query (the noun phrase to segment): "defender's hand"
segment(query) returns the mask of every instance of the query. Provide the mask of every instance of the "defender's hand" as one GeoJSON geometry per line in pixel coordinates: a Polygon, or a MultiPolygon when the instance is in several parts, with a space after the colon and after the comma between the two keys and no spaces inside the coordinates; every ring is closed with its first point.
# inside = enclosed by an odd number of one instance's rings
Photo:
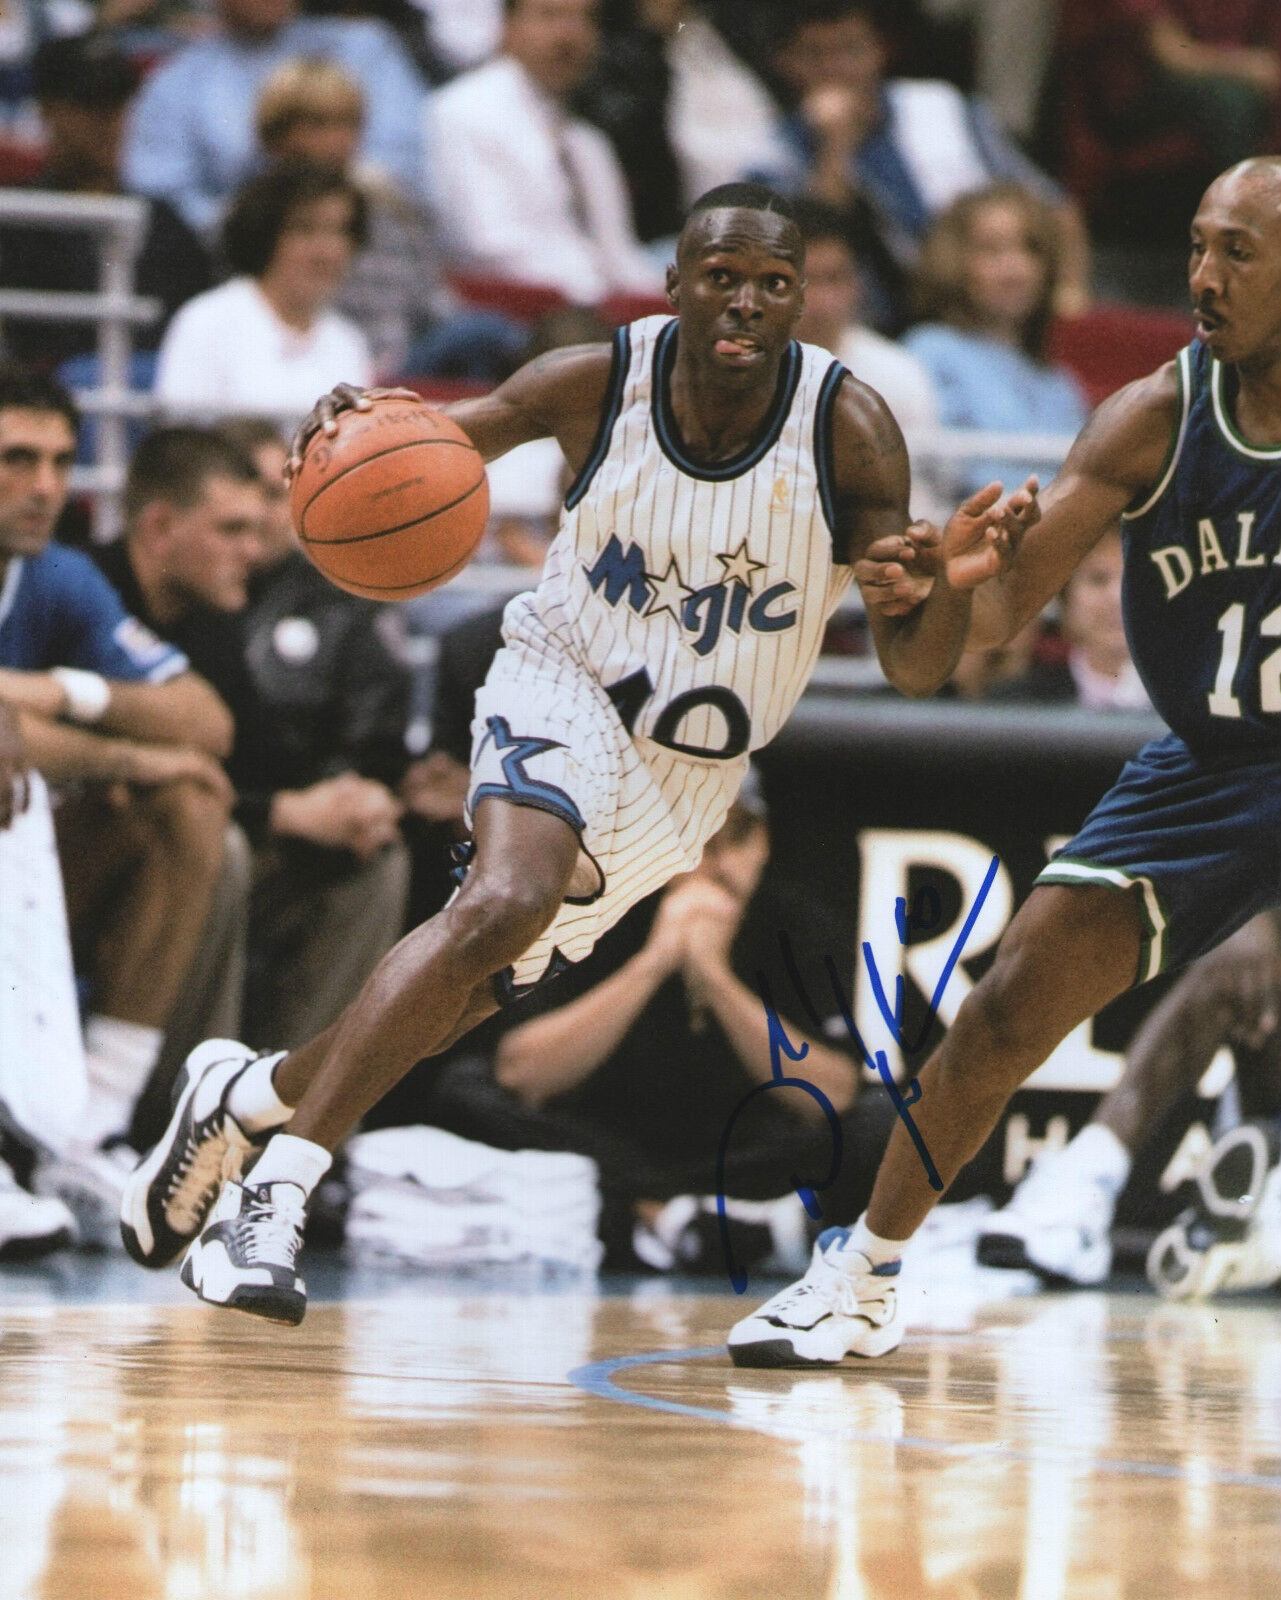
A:
{"type": "Polygon", "coordinates": [[[1005,571],[1018,549],[1024,535],[1041,517],[1037,498],[1038,480],[1034,476],[1000,504],[1001,484],[990,484],[966,500],[949,520],[942,537],[942,554],[948,583],[955,589],[969,590],[1005,571]]]}
{"type": "Polygon", "coordinates": [[[422,397],[413,390],[402,388],[377,388],[363,389],[356,385],[341,383],[319,399],[295,432],[285,470],[286,480],[291,481],[301,466],[308,444],[318,431],[331,438],[337,431],[337,416],[344,410],[367,411],[380,399],[398,399],[422,403],[422,397]]]}
{"type": "Polygon", "coordinates": [[[942,532],[931,523],[920,521],[910,525],[903,535],[891,535],[875,541],[868,547],[863,557],[854,563],[853,572],[868,610],[892,617],[906,615],[923,603],[930,593],[939,567],[942,532]]]}

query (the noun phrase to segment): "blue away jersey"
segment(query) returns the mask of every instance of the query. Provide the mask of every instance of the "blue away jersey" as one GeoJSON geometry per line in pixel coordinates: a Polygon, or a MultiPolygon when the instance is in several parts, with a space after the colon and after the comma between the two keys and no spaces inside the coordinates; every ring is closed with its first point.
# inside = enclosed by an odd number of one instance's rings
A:
{"type": "Polygon", "coordinates": [[[1281,752],[1281,448],[1258,448],[1241,438],[1234,421],[1236,376],[1198,342],[1182,350],[1177,360],[1182,401],[1180,425],[1162,476],[1148,501],[1122,519],[1125,549],[1124,612],[1131,652],[1153,704],[1172,730],[1201,756],[1281,752]]]}
{"type": "Polygon", "coordinates": [[[0,584],[0,666],[33,672],[61,665],[96,672],[109,679],[161,683],[188,669],[187,658],[127,613],[118,594],[89,557],[71,548],[52,544],[36,558],[11,558],[0,584]]]}

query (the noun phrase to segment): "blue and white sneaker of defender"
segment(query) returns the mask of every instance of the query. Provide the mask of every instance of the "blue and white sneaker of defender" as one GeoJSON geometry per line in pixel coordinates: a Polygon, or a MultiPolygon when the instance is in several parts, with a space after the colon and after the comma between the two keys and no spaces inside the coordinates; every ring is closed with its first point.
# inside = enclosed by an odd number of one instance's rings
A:
{"type": "Polygon", "coordinates": [[[860,1252],[847,1248],[851,1230],[834,1227],[823,1232],[814,1244],[810,1265],[802,1278],[780,1292],[732,1328],[728,1341],[729,1354],[737,1367],[789,1368],[838,1365],[848,1354],[872,1358],[890,1353],[901,1341],[904,1329],[901,1299],[896,1284],[901,1264],[898,1260],[876,1267],[860,1252]]]}
{"type": "Polygon", "coordinates": [[[231,1308],[291,1326],[301,1322],[306,1310],[306,1288],[294,1265],[304,1234],[306,1196],[299,1185],[281,1180],[255,1189],[250,1183],[226,1182],[206,1227],[189,1250],[181,1268],[181,1280],[205,1302],[231,1308]]]}
{"type": "Polygon", "coordinates": [[[190,1053],[176,1080],[173,1114],[163,1136],[129,1176],[120,1203],[120,1231],[126,1250],[137,1263],[156,1270],[170,1264],[199,1233],[218,1196],[224,1177],[239,1177],[245,1157],[262,1149],[274,1129],[254,1136],[243,1129],[228,1110],[230,1086],[259,1053],[236,1041],[216,1039],[203,1042],[190,1053]]]}

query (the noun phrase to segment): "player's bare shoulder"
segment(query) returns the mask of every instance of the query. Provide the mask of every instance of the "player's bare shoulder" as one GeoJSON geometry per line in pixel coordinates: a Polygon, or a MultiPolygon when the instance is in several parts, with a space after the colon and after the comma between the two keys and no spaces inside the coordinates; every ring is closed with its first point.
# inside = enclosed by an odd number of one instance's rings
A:
{"type": "Polygon", "coordinates": [[[884,400],[875,390],[848,374],[836,397],[832,421],[833,463],[836,489],[841,496],[849,496],[863,502],[906,506],[909,486],[909,463],[902,432],[884,400]]]}

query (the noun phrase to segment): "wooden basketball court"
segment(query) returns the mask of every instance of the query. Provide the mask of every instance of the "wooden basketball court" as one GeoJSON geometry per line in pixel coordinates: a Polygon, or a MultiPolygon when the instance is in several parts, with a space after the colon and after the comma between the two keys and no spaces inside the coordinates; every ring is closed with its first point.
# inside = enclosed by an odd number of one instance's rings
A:
{"type": "Polygon", "coordinates": [[[454,1600],[1061,1600],[1230,1600],[1277,1595],[1281,1570],[1281,1319],[1274,1296],[1198,1307],[1165,1306],[1144,1292],[989,1298],[927,1281],[918,1287],[921,1325],[899,1353],[881,1362],[816,1373],[736,1372],[719,1342],[744,1303],[725,1290],[685,1295],[658,1281],[618,1290],[347,1271],[320,1260],[311,1273],[316,1301],[296,1332],[198,1306],[169,1275],[151,1279],[122,1261],[66,1260],[0,1273],[0,1595],[45,1600],[454,1600]]]}

